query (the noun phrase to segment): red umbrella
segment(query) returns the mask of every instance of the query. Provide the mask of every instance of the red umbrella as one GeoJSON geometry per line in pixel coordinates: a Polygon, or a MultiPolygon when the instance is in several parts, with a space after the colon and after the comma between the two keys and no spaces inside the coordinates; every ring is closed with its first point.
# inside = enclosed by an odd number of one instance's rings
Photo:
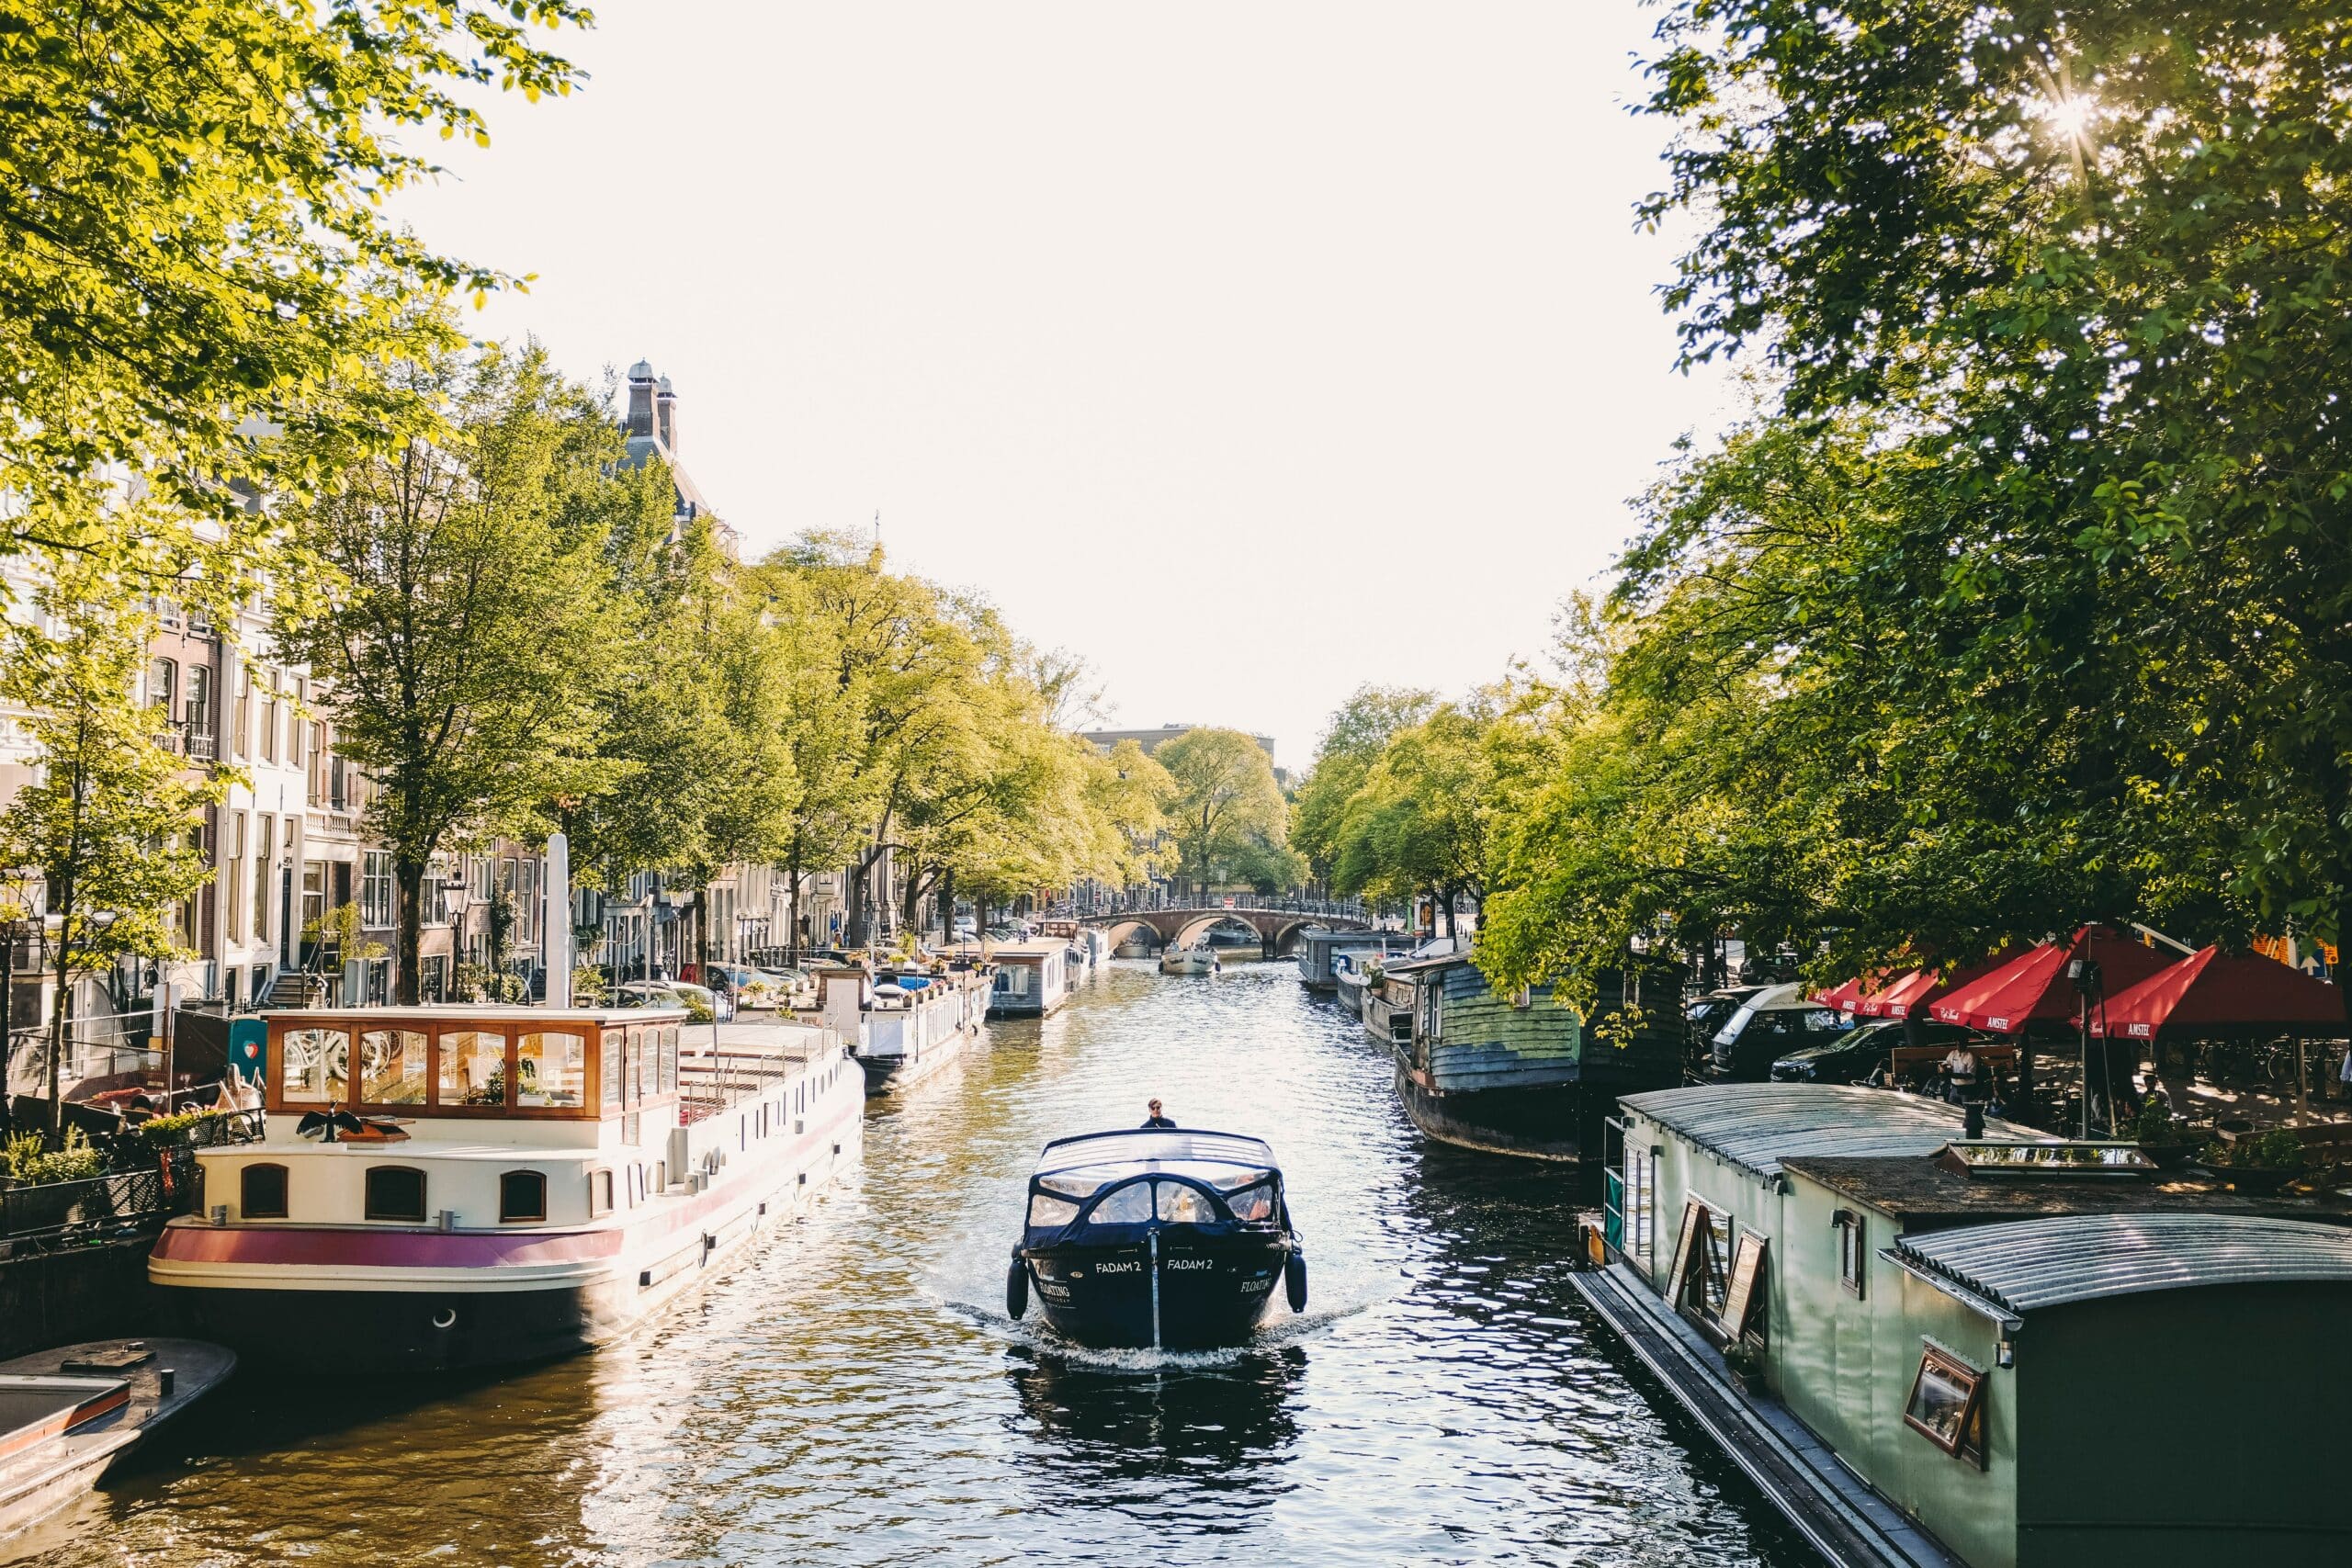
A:
{"type": "Polygon", "coordinates": [[[2161,1034],[2250,1028],[2306,1032],[2321,1028],[2340,1032],[2346,1024],[2343,994],[2336,987],[2266,956],[2228,956],[2211,946],[2126,988],[2112,992],[2103,1010],[2093,1009],[2093,1032],[2121,1038],[2150,1041],[2161,1034]]]}
{"type": "Polygon", "coordinates": [[[1894,994],[1924,980],[1932,981],[1932,972],[1925,970],[1913,970],[1900,975],[1871,990],[1856,1003],[1853,1010],[1859,1016],[1875,1018],[1888,1016],[1887,1009],[1889,1000],[1894,994]]]}
{"type": "Polygon", "coordinates": [[[1931,1016],[1940,1021],[1961,1023],[1995,1033],[2018,1034],[2033,1023],[2064,1022],[2077,1015],[2078,994],[2066,971],[2070,960],[2086,954],[2099,964],[2104,991],[2112,998],[2167,966],[2168,960],[2147,946],[2104,927],[2086,926],[2069,942],[2042,944],[1962,987],[1930,1008],[1931,1016]]]}
{"type": "Polygon", "coordinates": [[[1815,993],[1812,999],[1817,1003],[1842,1012],[1853,1010],[1865,989],[1865,981],[1859,976],[1837,986],[1815,993]]]}
{"type": "Polygon", "coordinates": [[[1998,957],[1949,970],[1919,970],[1903,978],[1873,998],[1879,1010],[1871,1015],[1901,1020],[1973,983],[1976,979],[2002,966],[2005,961],[1998,957]]]}

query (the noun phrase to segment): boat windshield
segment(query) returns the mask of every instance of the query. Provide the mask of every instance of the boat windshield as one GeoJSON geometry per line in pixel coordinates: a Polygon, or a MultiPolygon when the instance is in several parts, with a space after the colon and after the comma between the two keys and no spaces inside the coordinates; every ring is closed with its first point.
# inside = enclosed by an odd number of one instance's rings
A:
{"type": "Polygon", "coordinates": [[[1038,1176],[1103,1165],[1134,1164],[1137,1169],[1162,1168],[1176,1162],[1195,1162],[1207,1165],[1271,1168],[1276,1165],[1270,1146],[1258,1138],[1207,1131],[1137,1129],[1059,1140],[1046,1146],[1036,1168],[1038,1176]]]}

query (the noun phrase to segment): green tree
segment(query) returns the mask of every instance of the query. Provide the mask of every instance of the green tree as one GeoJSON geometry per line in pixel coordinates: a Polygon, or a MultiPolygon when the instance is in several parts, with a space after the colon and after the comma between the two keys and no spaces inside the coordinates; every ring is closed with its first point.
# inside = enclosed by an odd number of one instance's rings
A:
{"type": "Polygon", "coordinates": [[[1368,685],[1358,689],[1331,716],[1306,776],[1296,792],[1291,837],[1293,845],[1305,857],[1314,875],[1329,884],[1338,866],[1340,831],[1349,803],[1394,734],[1426,718],[1437,702],[1433,693],[1368,685]]]}
{"type": "Polygon", "coordinates": [[[1179,850],[1181,873],[1203,895],[1208,891],[1221,869],[1237,869],[1245,860],[1252,870],[1264,870],[1265,855],[1287,851],[1288,806],[1274,777],[1270,758],[1250,736],[1230,728],[1195,728],[1159,747],[1154,756],[1176,785],[1167,811],[1179,850]]]}
{"type": "MultiPolygon", "coordinates": [[[[111,569],[104,552],[66,552],[32,593],[34,615],[8,617],[0,643],[0,700],[21,713],[17,721],[33,745],[39,771],[0,814],[0,863],[39,875],[46,914],[57,923],[52,951],[55,971],[47,1079],[51,1133],[61,1127],[62,1080],[74,983],[120,956],[168,958],[176,951],[171,912],[209,880],[204,856],[191,840],[204,807],[222,799],[229,774],[220,769],[192,778],[176,752],[165,745],[171,714],[126,699],[139,688],[156,620],[146,594],[149,573],[111,569]]],[[[102,524],[94,503],[87,516],[90,530],[120,525],[111,515],[102,524]]]]}
{"type": "Polygon", "coordinates": [[[340,574],[343,585],[327,613],[282,635],[285,650],[321,678],[339,750],[368,771],[377,786],[367,807],[367,828],[390,852],[398,892],[398,980],[401,1001],[416,1001],[424,875],[433,858],[451,839],[495,829],[528,832],[550,809],[548,781],[571,776],[576,758],[590,752],[613,628],[603,519],[581,499],[606,483],[620,445],[600,399],[555,373],[538,346],[438,359],[413,371],[419,390],[447,408],[447,423],[431,438],[415,434],[392,457],[346,453],[334,482],[303,520],[306,544],[340,574]]]}
{"type": "Polygon", "coordinates": [[[425,130],[487,141],[479,88],[567,92],[576,70],[533,41],[532,28],[587,22],[571,0],[486,5],[457,0],[350,0],[323,9],[247,0],[194,0],[163,10],[130,0],[0,0],[0,491],[17,498],[0,530],[0,551],[106,552],[114,570],[158,566],[153,555],[203,557],[215,581],[232,579],[277,542],[272,514],[246,508],[232,481],[300,500],[321,476],[306,460],[315,443],[289,446],[266,439],[272,426],[379,441],[371,403],[385,365],[454,342],[454,327],[413,300],[500,285],[497,274],[436,254],[387,217],[383,197],[435,172],[404,133],[425,130]],[[111,510],[96,534],[74,529],[76,487],[127,465],[170,505],[111,510]]]}

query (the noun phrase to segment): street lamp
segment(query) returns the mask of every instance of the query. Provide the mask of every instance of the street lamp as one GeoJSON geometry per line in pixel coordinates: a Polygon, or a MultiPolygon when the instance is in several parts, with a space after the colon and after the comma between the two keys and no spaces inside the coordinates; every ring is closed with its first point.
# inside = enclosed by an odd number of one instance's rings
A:
{"type": "MultiPolygon", "coordinates": [[[[2101,972],[2098,961],[2088,955],[2086,938],[2084,951],[2069,960],[2065,973],[2078,992],[2081,1076],[2080,1136],[2086,1142],[2090,1135],[2091,1065],[2089,1020],[2093,1002],[2101,993],[2101,972]]],[[[2106,1078],[2107,1055],[2105,1039],[2101,1039],[2101,1084],[2103,1096],[2107,1086],[2106,1078]]],[[[2111,1105],[2109,1109],[2109,1132],[2113,1132],[2113,1114],[2111,1105]]]]}

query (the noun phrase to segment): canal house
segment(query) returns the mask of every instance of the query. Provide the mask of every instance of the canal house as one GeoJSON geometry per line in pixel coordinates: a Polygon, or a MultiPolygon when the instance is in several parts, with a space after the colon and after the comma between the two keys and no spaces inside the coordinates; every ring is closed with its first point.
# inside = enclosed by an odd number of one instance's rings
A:
{"type": "Polygon", "coordinates": [[[1995,1122],[1974,1130],[1951,1106],[1849,1086],[1708,1085],[1627,1098],[1605,1224],[1613,1267],[1589,1280],[1588,1297],[1637,1345],[1679,1344],[1665,1373],[1685,1403],[1738,1405],[1752,1430],[1732,1445],[1779,1450],[1802,1483],[1758,1479],[1811,1535],[1823,1511],[1876,1523],[1889,1560],[1944,1557],[1984,1568],[2096,1562],[2203,1562],[2240,1540],[2258,1540],[2264,1562],[2338,1562],[2352,1533],[2352,1495],[2328,1474],[2336,1416],[2352,1394],[2339,1335],[2352,1305],[2352,1234],[2342,1201],[2243,1196],[2157,1171],[2132,1145],[2068,1144],[1995,1122]],[[1749,1393],[1709,1395],[1736,1365],[1749,1393]]]}
{"type": "Polygon", "coordinates": [[[1395,1088],[1409,1118],[1429,1136],[1485,1151],[1568,1162],[1591,1157],[1599,1151],[1602,1126],[1619,1094],[1673,1084],[1680,1078],[1679,971],[1667,965],[1607,970],[1599,976],[1597,1016],[1621,1027],[1623,1038],[1604,1039],[1546,986],[1498,991],[1467,953],[1388,964],[1365,1000],[1366,1030],[1390,1044],[1396,1057],[1395,1088]],[[1645,1010],[1644,990],[1663,1002],[1645,1010]]]}

